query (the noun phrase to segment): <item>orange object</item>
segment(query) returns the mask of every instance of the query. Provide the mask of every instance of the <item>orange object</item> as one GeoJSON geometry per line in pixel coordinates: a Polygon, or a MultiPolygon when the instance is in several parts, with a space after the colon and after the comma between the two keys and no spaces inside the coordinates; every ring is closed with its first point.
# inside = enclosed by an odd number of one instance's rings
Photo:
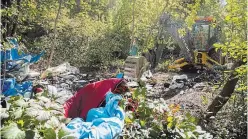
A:
{"type": "Polygon", "coordinates": [[[205,17],[198,17],[194,20],[197,21],[209,21],[209,22],[213,21],[213,17],[209,16],[205,17]]]}

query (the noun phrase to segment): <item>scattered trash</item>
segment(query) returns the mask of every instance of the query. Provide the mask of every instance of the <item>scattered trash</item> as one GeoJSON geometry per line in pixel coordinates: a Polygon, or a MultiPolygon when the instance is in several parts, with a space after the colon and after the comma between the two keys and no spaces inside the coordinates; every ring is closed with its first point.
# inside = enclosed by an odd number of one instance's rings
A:
{"type": "Polygon", "coordinates": [[[168,88],[166,88],[165,91],[167,92],[171,89],[168,88]]]}
{"type": "Polygon", "coordinates": [[[152,89],[153,87],[153,85],[148,85],[147,83],[146,88],[148,91],[152,89]]]}
{"type": "Polygon", "coordinates": [[[19,45],[16,38],[7,38],[8,42],[6,43],[9,43],[11,48],[6,50],[1,50],[1,72],[2,70],[1,74],[1,93],[5,96],[9,96],[22,95],[26,97],[30,97],[32,93],[32,87],[33,83],[30,78],[36,78],[39,73],[30,70],[30,65],[36,62],[44,55],[44,51],[37,55],[34,55],[26,54],[19,49],[19,45]]]}
{"type": "Polygon", "coordinates": [[[179,94],[182,95],[184,94],[184,91],[182,89],[179,94]]]}
{"type": "Polygon", "coordinates": [[[118,73],[116,76],[116,78],[123,78],[124,77],[124,73],[118,73]]]}
{"type": "Polygon", "coordinates": [[[41,75],[41,79],[43,79],[47,77],[48,76],[56,76],[61,74],[64,73],[68,72],[72,73],[79,74],[79,69],[75,68],[77,67],[69,66],[71,65],[67,62],[65,63],[64,63],[58,66],[49,68],[42,73],[41,75]]]}
{"type": "Polygon", "coordinates": [[[153,76],[150,70],[146,71],[142,74],[142,75],[140,79],[144,82],[147,82],[148,80],[149,79],[153,77],[153,76]]]}
{"type": "Polygon", "coordinates": [[[123,110],[118,106],[118,102],[123,98],[120,95],[111,93],[112,92],[108,92],[106,96],[106,106],[97,108],[90,109],[88,113],[86,119],[86,123],[83,119],[79,118],[76,118],[71,121],[67,126],[68,130],[70,133],[67,137],[84,138],[105,139],[117,138],[122,132],[123,127],[124,129],[124,124],[125,114],[123,110]]]}
{"type": "Polygon", "coordinates": [[[176,75],[174,76],[172,81],[169,87],[171,89],[180,89],[184,87],[184,82],[185,84],[188,80],[188,79],[187,75],[183,74],[184,75],[176,75]]]}
{"type": "Polygon", "coordinates": [[[48,92],[50,95],[54,95],[58,93],[57,88],[55,86],[49,85],[47,87],[48,92]]]}
{"type": "Polygon", "coordinates": [[[196,89],[201,89],[202,90],[206,85],[206,84],[202,82],[203,83],[199,83],[195,84],[193,88],[196,89]]]}
{"type": "Polygon", "coordinates": [[[164,86],[165,88],[169,88],[170,84],[171,83],[164,83],[164,86]]]}
{"type": "Polygon", "coordinates": [[[133,81],[132,82],[128,82],[127,85],[128,86],[134,88],[139,86],[139,84],[137,82],[133,81]]]}
{"type": "Polygon", "coordinates": [[[235,63],[227,63],[223,66],[227,66],[226,67],[227,70],[231,70],[234,64],[235,63]]]}

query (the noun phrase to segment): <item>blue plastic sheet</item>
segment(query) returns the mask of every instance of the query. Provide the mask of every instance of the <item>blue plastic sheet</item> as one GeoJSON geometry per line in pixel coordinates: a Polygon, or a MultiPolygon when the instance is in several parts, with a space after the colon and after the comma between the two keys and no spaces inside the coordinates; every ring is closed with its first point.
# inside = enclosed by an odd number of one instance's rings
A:
{"type": "Polygon", "coordinates": [[[43,50],[40,54],[36,55],[32,55],[26,54],[21,51],[18,50],[19,45],[16,38],[8,38],[9,43],[13,46],[14,46],[14,47],[8,50],[2,51],[1,52],[1,62],[7,61],[10,60],[13,62],[8,62],[7,65],[7,69],[9,69],[13,67],[14,66],[16,66],[15,61],[19,60],[23,60],[25,64],[26,63],[33,63],[37,62],[40,58],[40,57],[44,55],[44,51],[43,50]]]}
{"type": "MultiPolygon", "coordinates": [[[[17,39],[12,37],[8,38],[7,38],[10,45],[12,45],[12,48],[4,51],[1,51],[1,61],[2,63],[6,63],[6,69],[3,69],[9,72],[16,71],[17,71],[24,65],[20,64],[16,64],[18,63],[16,62],[21,60],[25,62],[22,63],[27,63],[29,64],[37,62],[44,54],[45,52],[43,51],[39,54],[36,55],[26,54],[23,52],[18,50],[19,45],[17,39]]],[[[28,81],[20,83],[16,83],[16,82],[15,78],[6,78],[5,80],[1,79],[1,93],[7,96],[24,95],[27,93],[30,93],[32,90],[32,82],[30,81],[28,81]]]]}
{"type": "Polygon", "coordinates": [[[2,94],[6,96],[14,96],[19,95],[17,94],[23,95],[27,92],[31,92],[32,90],[32,82],[30,81],[23,82],[18,84],[14,78],[9,78],[5,80],[1,80],[1,85],[3,85],[3,87],[2,94]]]}
{"type": "Polygon", "coordinates": [[[8,37],[7,40],[8,38],[9,43],[13,45],[15,47],[19,47],[19,45],[17,39],[12,37],[8,37]]]}
{"type": "Polygon", "coordinates": [[[124,121],[125,115],[123,109],[120,108],[118,104],[119,102],[122,98],[120,95],[111,93],[112,92],[108,92],[106,96],[106,106],[104,107],[94,108],[89,111],[86,118],[86,122],[81,118],[76,118],[71,121],[67,126],[71,134],[67,136],[72,136],[76,138],[83,139],[87,138],[102,139],[113,139],[118,137],[122,132],[122,130],[124,126],[124,121]]]}
{"type": "Polygon", "coordinates": [[[116,76],[116,78],[123,78],[124,74],[125,73],[118,73],[116,76]]]}
{"type": "Polygon", "coordinates": [[[2,89],[3,93],[7,91],[8,89],[13,88],[14,88],[16,81],[14,78],[9,78],[5,80],[1,80],[1,85],[3,88],[2,89]]]}
{"type": "Polygon", "coordinates": [[[31,55],[25,54],[22,52],[18,52],[18,49],[16,48],[12,48],[12,49],[4,51],[1,51],[1,60],[2,62],[8,60],[24,60],[26,62],[32,63],[37,62],[40,58],[40,57],[44,55],[44,51],[43,50],[40,54],[36,55],[31,55]]]}

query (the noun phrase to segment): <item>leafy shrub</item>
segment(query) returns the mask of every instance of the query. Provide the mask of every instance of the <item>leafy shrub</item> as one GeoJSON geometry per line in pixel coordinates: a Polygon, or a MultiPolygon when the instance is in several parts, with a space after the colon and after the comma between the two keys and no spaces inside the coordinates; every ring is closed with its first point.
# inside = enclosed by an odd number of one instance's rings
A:
{"type": "Polygon", "coordinates": [[[168,59],[170,60],[167,60],[161,63],[158,63],[158,65],[155,70],[157,71],[166,72],[171,71],[175,71],[175,69],[170,69],[168,68],[170,64],[171,66],[173,63],[173,59],[168,59]]]}
{"type": "Polygon", "coordinates": [[[1,118],[2,122],[1,133],[1,137],[7,139],[22,139],[29,138],[27,139],[36,138],[43,138],[52,139],[61,138],[65,135],[67,135],[67,131],[65,129],[65,123],[69,123],[69,119],[64,118],[63,111],[62,113],[63,108],[56,102],[50,99],[43,95],[44,96],[39,96],[35,99],[25,99],[21,96],[17,96],[11,97],[8,102],[10,105],[8,112],[6,109],[1,108],[1,118]]]}
{"type": "MultiPolygon", "coordinates": [[[[137,108],[132,111],[128,111],[126,114],[125,124],[125,128],[123,131],[123,137],[126,138],[184,138],[188,139],[193,138],[212,138],[212,135],[202,130],[200,126],[197,125],[198,120],[194,117],[189,114],[183,115],[178,115],[177,113],[180,109],[180,105],[166,105],[164,100],[162,98],[158,101],[154,101],[150,100],[145,97],[146,89],[144,88],[138,88],[131,94],[126,95],[132,98],[132,102],[137,102],[133,104],[133,108],[137,108]]],[[[126,97],[126,99],[121,103],[123,108],[126,109],[130,102],[130,98],[126,97]]]]}

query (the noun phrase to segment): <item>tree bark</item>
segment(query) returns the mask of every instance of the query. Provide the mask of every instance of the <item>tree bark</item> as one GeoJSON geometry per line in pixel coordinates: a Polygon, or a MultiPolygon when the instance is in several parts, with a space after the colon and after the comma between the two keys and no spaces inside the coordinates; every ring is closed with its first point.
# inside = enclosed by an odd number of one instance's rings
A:
{"type": "Polygon", "coordinates": [[[54,54],[55,49],[56,37],[57,32],[56,27],[58,19],[61,9],[62,4],[62,0],[59,0],[59,5],[58,12],[55,19],[54,30],[54,42],[53,40],[54,45],[52,45],[51,52],[47,65],[47,68],[49,68],[54,54]]]}
{"type": "MultiPolygon", "coordinates": [[[[1,20],[2,24],[2,28],[6,30],[5,31],[2,35],[2,37],[4,40],[8,37],[10,37],[14,36],[17,30],[18,22],[18,15],[17,15],[13,17],[11,17],[7,15],[8,16],[3,16],[1,20]]],[[[12,6],[13,1],[11,0],[1,0],[1,7],[2,9],[9,8],[12,6]]],[[[19,12],[20,8],[20,4],[21,0],[17,0],[16,3],[17,1],[17,9],[19,12]]]]}
{"type": "MultiPolygon", "coordinates": [[[[209,120],[211,116],[215,116],[220,109],[224,106],[231,96],[234,91],[236,85],[239,79],[239,78],[235,76],[234,72],[234,70],[231,74],[228,81],[227,81],[222,90],[218,95],[212,102],[208,107],[207,109],[207,113],[205,117],[205,120],[208,121],[209,121],[209,120]]],[[[233,70],[237,67],[241,65],[240,62],[239,63],[235,63],[232,68],[232,70],[233,70]]]]}
{"type": "Polygon", "coordinates": [[[80,0],[76,0],[76,11],[78,14],[81,10],[81,1],[80,0]]]}
{"type": "MultiPolygon", "coordinates": [[[[11,32],[10,36],[14,36],[16,34],[18,23],[18,16],[17,14],[14,18],[14,20],[11,32]]],[[[17,10],[20,11],[20,4],[21,0],[17,0],[17,10]]],[[[18,14],[19,14],[19,13],[18,12],[18,14]]]]}

